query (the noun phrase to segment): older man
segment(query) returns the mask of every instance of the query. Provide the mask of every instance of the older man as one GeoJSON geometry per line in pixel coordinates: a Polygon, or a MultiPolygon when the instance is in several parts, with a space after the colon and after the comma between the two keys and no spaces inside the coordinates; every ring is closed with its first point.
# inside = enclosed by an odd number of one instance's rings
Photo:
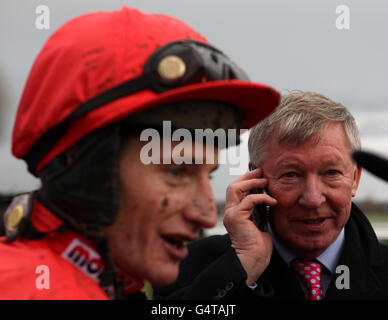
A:
{"type": "Polygon", "coordinates": [[[296,92],[284,96],[280,105],[273,114],[252,129],[249,140],[250,166],[257,167],[228,186],[224,222],[228,235],[216,236],[195,242],[190,246],[188,258],[182,262],[178,280],[173,286],[156,289],[156,297],[222,299],[259,299],[263,298],[284,299],[388,299],[388,248],[379,243],[370,224],[364,215],[352,202],[360,182],[361,168],[352,161],[351,152],[361,147],[355,120],[345,107],[317,93],[305,92],[296,92]],[[262,219],[269,216],[264,233],[251,220],[251,210],[255,205],[267,211],[261,214],[262,219]],[[249,191],[265,190],[256,194],[249,191]]]}

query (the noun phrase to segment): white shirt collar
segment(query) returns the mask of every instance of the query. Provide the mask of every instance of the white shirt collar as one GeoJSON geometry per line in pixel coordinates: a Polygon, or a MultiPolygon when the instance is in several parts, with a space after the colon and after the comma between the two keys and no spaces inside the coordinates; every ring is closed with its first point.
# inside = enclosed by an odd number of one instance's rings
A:
{"type": "MultiPolygon", "coordinates": [[[[322,264],[333,274],[334,274],[342,249],[344,242],[344,228],[342,228],[341,232],[335,241],[319,256],[316,259],[322,264]]],[[[273,244],[280,256],[289,267],[291,261],[298,257],[292,252],[292,251],[284,246],[285,245],[280,244],[276,236],[271,228],[270,223],[268,223],[267,226],[273,240],[273,244]]]]}

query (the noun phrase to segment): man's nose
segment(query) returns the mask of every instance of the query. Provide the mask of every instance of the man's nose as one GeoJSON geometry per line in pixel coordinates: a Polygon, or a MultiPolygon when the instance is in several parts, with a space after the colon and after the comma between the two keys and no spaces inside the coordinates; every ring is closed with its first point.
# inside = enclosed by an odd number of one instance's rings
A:
{"type": "Polygon", "coordinates": [[[209,228],[214,227],[217,221],[217,209],[210,183],[210,181],[208,177],[200,179],[202,180],[197,184],[194,196],[191,203],[185,210],[185,218],[197,224],[201,228],[209,228]]]}
{"type": "Polygon", "coordinates": [[[311,208],[317,208],[321,206],[326,200],[322,185],[317,178],[313,177],[308,177],[306,180],[302,190],[302,193],[299,199],[299,204],[306,207],[311,208]]]}

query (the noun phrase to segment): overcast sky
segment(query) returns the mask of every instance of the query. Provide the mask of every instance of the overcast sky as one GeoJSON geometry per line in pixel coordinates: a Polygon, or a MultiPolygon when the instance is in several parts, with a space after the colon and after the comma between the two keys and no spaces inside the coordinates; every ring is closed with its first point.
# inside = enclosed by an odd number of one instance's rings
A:
{"type": "MultiPolygon", "coordinates": [[[[0,7],[0,192],[14,192],[30,190],[37,187],[39,182],[27,173],[24,163],[12,157],[10,153],[11,132],[19,100],[30,68],[37,54],[50,34],[66,21],[80,14],[93,11],[118,9],[125,5],[135,7],[145,12],[169,14],[184,21],[196,29],[245,69],[254,81],[270,84],[281,92],[292,90],[317,91],[345,105],[353,113],[359,126],[363,148],[388,156],[388,62],[388,43],[386,33],[388,29],[388,3],[380,0],[365,1],[299,0],[232,0],[140,0],[136,1],[102,0],[85,1],[79,0],[58,1],[54,0],[1,0],[0,7]],[[39,30],[35,27],[36,7],[42,4],[47,5],[50,10],[50,30],[39,30]],[[338,5],[347,5],[350,13],[350,29],[338,30],[335,21],[341,13],[335,13],[338,5]]],[[[364,172],[357,199],[388,200],[388,184],[364,172]]],[[[227,184],[234,179],[227,165],[223,165],[213,178],[213,187],[217,199],[223,199],[227,184]]],[[[244,142],[240,149],[241,163],[249,163],[244,142]]]]}

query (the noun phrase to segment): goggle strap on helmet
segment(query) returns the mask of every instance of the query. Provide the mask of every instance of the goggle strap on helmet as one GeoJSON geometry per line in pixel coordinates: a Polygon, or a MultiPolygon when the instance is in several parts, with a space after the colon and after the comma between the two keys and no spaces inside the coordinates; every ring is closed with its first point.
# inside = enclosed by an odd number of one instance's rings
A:
{"type": "Polygon", "coordinates": [[[61,122],[51,128],[46,132],[40,138],[29,151],[25,158],[28,165],[28,170],[33,174],[35,174],[37,166],[43,157],[54,147],[57,142],[65,133],[70,123],[74,120],[81,117],[106,104],[115,100],[150,87],[154,81],[155,76],[152,74],[144,74],[143,76],[126,82],[107,91],[89,100],[76,109],[71,113],[61,122]]]}

